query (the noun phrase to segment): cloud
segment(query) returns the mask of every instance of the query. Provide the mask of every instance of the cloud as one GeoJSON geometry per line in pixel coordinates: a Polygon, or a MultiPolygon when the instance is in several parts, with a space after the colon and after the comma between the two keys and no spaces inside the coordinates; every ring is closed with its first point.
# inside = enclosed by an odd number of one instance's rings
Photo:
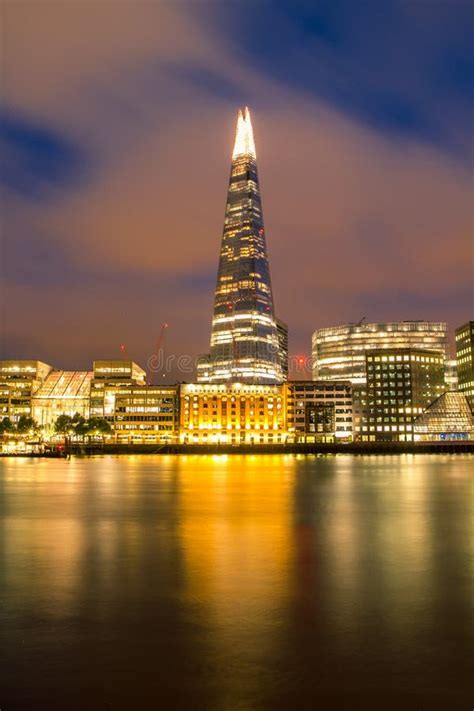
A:
{"type": "Polygon", "coordinates": [[[381,132],[420,137],[454,151],[459,158],[472,153],[471,130],[474,65],[471,46],[474,11],[470,0],[455,0],[454,4],[413,2],[409,0],[393,0],[387,3],[371,0],[351,4],[344,0],[323,0],[317,3],[304,0],[279,0],[275,3],[263,2],[252,5],[252,11],[242,12],[242,4],[221,3],[210,19],[231,45],[237,58],[253,65],[264,75],[325,102],[381,132]]]}
{"type": "Polygon", "coordinates": [[[3,163],[0,178],[0,186],[18,193],[26,198],[34,199],[50,197],[53,190],[62,190],[75,184],[84,177],[87,166],[87,159],[72,142],[41,125],[5,111],[0,114],[0,148],[3,163]]]}
{"type": "Polygon", "coordinates": [[[468,318],[467,289],[470,279],[472,214],[470,175],[465,163],[424,136],[380,132],[358,117],[301,86],[292,86],[246,58],[212,23],[214,5],[202,6],[202,12],[169,3],[7,3],[6,82],[10,116],[22,117],[24,131],[19,142],[21,181],[9,185],[3,224],[8,306],[2,315],[6,334],[30,333],[38,354],[20,346],[17,354],[86,366],[93,357],[112,355],[124,340],[139,360],[145,361],[162,321],[170,321],[169,346],[178,352],[198,353],[208,346],[214,282],[221,236],[237,100],[255,107],[253,114],[275,298],[279,315],[289,322],[292,350],[308,351],[313,328],[367,316],[368,320],[427,318],[450,321],[452,326],[468,318]],[[45,154],[52,164],[36,162],[38,147],[33,135],[54,147],[45,154]]]}

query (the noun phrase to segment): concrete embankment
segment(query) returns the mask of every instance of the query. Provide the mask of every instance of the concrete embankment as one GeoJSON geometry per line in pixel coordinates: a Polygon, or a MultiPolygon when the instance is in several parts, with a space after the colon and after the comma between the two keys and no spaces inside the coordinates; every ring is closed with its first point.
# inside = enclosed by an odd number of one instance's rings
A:
{"type": "Polygon", "coordinates": [[[336,444],[338,443],[309,443],[241,445],[212,444],[206,445],[180,444],[154,445],[142,444],[120,445],[115,444],[93,445],[72,445],[69,453],[78,455],[107,454],[215,454],[357,454],[361,455],[376,454],[437,454],[474,453],[474,441],[464,442],[448,441],[444,442],[427,442],[405,443],[393,442],[336,444]]]}

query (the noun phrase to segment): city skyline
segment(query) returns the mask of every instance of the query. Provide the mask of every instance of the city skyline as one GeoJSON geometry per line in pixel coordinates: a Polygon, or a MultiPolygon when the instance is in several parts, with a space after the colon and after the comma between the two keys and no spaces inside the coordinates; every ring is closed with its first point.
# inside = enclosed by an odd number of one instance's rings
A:
{"type": "MultiPolygon", "coordinates": [[[[372,78],[424,117],[429,114],[432,126],[406,120],[386,103],[383,112],[368,101],[365,113],[351,103],[347,86],[340,86],[343,96],[329,95],[322,69],[310,93],[301,85],[304,71],[291,87],[278,62],[270,76],[266,57],[256,55],[252,46],[245,60],[241,52],[247,40],[239,26],[232,46],[221,43],[229,29],[229,17],[217,20],[210,7],[199,16],[188,9],[160,8],[160,23],[155,22],[157,9],[141,7],[132,20],[126,6],[117,11],[112,35],[106,12],[99,7],[91,10],[98,39],[107,35],[108,42],[95,42],[91,54],[66,42],[71,12],[80,24],[80,10],[56,8],[53,14],[31,6],[31,19],[12,5],[2,10],[9,28],[5,77],[8,110],[1,125],[7,160],[3,186],[5,213],[3,224],[5,272],[2,357],[35,358],[70,368],[85,367],[95,357],[119,357],[123,343],[129,356],[143,365],[154,350],[161,323],[167,322],[166,346],[170,352],[195,355],[205,351],[215,278],[215,257],[221,233],[222,207],[235,106],[250,104],[257,119],[261,178],[278,315],[289,323],[291,353],[310,354],[311,333],[317,328],[358,321],[364,316],[371,322],[422,319],[448,322],[449,333],[470,318],[470,233],[472,221],[469,167],[466,163],[465,96],[461,75],[437,86],[439,100],[447,97],[455,119],[447,133],[443,110],[432,111],[426,91],[415,99],[414,87],[385,67],[378,78],[370,76],[364,60],[358,77],[367,95],[372,78]],[[27,38],[31,62],[18,61],[27,38]],[[167,38],[174,27],[181,41],[172,45],[167,38]],[[28,38],[28,21],[38,26],[34,37],[28,38]],[[189,61],[196,61],[197,74],[189,71],[189,61]],[[78,110],[77,97],[90,97],[78,110]],[[133,61],[142,67],[138,82],[133,61]]],[[[464,53],[462,22],[453,24],[441,9],[432,12],[419,43],[434,58],[433,40],[442,37],[446,54],[455,46],[464,53]]],[[[334,20],[319,18],[304,35],[321,60],[337,52],[323,35],[334,20]]],[[[420,56],[402,7],[395,12],[411,56],[420,56]]],[[[345,49],[362,38],[358,24],[339,28],[345,49]]],[[[295,69],[304,67],[294,53],[295,40],[289,28],[282,37],[295,69]]],[[[275,37],[265,38],[269,56],[276,56],[275,37]]],[[[379,18],[381,36],[388,33],[388,18],[379,18]]],[[[419,30],[425,18],[421,9],[413,21],[419,30]]],[[[427,68],[424,64],[411,82],[419,81],[427,68]]],[[[368,59],[352,48],[348,55],[368,59]]]]}
{"type": "Polygon", "coordinates": [[[0,0],[2,103],[0,107],[0,272],[0,517],[2,521],[2,680],[0,710],[268,710],[441,711],[469,708],[473,607],[471,565],[474,438],[473,193],[474,4],[468,0],[363,0],[70,0],[0,0]]]}

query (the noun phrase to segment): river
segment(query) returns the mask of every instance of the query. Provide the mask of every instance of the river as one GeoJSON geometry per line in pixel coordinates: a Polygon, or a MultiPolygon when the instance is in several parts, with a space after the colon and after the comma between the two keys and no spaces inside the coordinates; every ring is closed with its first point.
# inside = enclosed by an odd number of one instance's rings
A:
{"type": "Polygon", "coordinates": [[[473,642],[472,507],[474,457],[469,455],[330,456],[296,455],[147,455],[54,459],[4,459],[0,461],[0,557],[0,710],[22,709],[160,709],[247,710],[300,709],[401,710],[472,709],[469,654],[473,642]]]}

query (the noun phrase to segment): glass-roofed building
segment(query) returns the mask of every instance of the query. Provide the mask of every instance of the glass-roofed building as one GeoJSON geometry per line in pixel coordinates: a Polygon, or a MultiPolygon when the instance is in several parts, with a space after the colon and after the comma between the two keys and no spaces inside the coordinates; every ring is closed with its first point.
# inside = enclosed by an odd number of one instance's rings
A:
{"type": "Polygon", "coordinates": [[[473,415],[467,397],[461,392],[448,391],[443,394],[432,403],[421,416],[417,418],[414,424],[414,441],[472,440],[474,436],[474,428],[473,415]]]}
{"type": "Polygon", "coordinates": [[[85,418],[89,418],[90,389],[93,373],[89,371],[64,371],[60,370],[51,372],[41,385],[32,398],[32,414],[34,418],[43,429],[45,434],[51,433],[58,416],[63,414],[72,416],[78,413],[85,418]]]}

